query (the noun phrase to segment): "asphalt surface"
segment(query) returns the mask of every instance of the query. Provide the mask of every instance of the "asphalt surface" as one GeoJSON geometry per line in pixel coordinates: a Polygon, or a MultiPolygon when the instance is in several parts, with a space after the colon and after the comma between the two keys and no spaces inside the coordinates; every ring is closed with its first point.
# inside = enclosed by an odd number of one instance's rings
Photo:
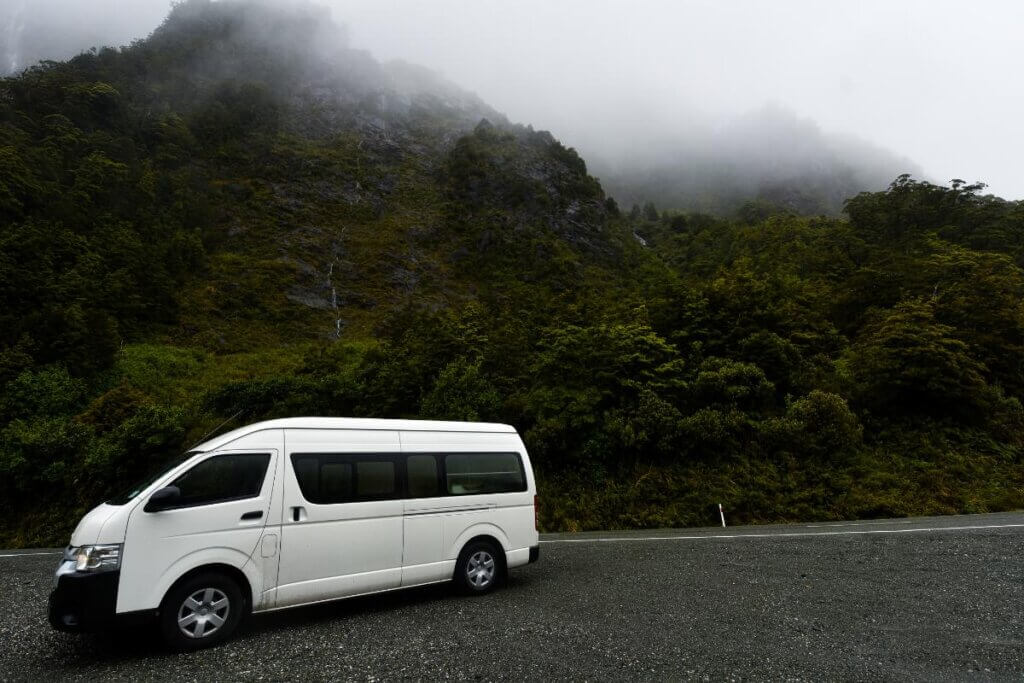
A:
{"type": "Polygon", "coordinates": [[[1024,513],[872,522],[544,536],[540,562],[514,571],[506,587],[486,597],[459,597],[439,586],[255,616],[233,640],[218,648],[189,654],[170,654],[145,630],[101,636],[74,636],[51,631],[44,613],[57,553],[0,550],[0,679],[95,679],[519,679],[1024,680],[1024,513]]]}

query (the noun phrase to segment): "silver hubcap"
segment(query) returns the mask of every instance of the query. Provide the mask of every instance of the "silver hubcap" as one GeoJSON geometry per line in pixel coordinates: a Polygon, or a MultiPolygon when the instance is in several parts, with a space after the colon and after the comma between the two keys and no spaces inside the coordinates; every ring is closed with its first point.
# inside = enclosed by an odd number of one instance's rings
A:
{"type": "Polygon", "coordinates": [[[466,572],[467,578],[470,584],[476,588],[480,589],[486,587],[493,581],[495,573],[495,560],[489,552],[481,550],[473,554],[469,559],[466,572]]]}
{"type": "Polygon", "coordinates": [[[228,598],[222,591],[214,588],[205,588],[195,592],[185,599],[178,611],[177,620],[180,631],[189,638],[202,638],[210,636],[217,631],[225,622],[229,613],[230,605],[228,598]]]}

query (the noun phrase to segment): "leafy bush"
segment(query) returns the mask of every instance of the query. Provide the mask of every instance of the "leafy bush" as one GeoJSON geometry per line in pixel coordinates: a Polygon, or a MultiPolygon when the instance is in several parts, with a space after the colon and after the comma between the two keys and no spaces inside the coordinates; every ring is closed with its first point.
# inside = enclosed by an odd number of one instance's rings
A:
{"type": "Polygon", "coordinates": [[[419,412],[422,417],[429,419],[476,421],[492,420],[500,413],[501,401],[499,393],[482,373],[480,361],[469,362],[460,357],[443,368],[433,387],[423,398],[419,412]]]}

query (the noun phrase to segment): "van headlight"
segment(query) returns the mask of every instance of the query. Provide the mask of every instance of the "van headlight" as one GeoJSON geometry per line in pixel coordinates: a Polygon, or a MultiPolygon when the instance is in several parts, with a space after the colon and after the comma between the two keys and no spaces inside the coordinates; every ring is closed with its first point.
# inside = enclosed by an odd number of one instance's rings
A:
{"type": "Polygon", "coordinates": [[[115,570],[119,569],[122,549],[122,544],[106,544],[102,545],[89,545],[77,547],[69,547],[65,554],[65,562],[73,562],[74,571],[82,573],[96,573],[115,570]]]}

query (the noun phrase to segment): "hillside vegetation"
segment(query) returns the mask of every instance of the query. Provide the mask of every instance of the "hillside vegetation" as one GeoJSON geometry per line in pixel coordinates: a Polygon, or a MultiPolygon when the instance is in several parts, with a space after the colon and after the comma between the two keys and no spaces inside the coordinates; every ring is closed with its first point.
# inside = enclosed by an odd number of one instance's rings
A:
{"type": "Polygon", "coordinates": [[[471,95],[410,64],[382,65],[347,44],[322,13],[237,2],[194,0],[177,5],[153,36],[122,50],[105,49],[0,80],[0,494],[11,510],[0,527],[0,545],[64,544],[78,515],[221,426],[297,414],[508,421],[520,430],[534,459],[541,487],[541,523],[546,530],[707,524],[721,501],[735,522],[974,512],[1024,507],[1024,269],[1024,205],[982,195],[980,186],[937,186],[900,176],[888,190],[850,198],[844,218],[801,217],[764,202],[745,204],[733,219],[655,209],[620,211],[576,153],[545,133],[512,124],[471,95]]]}

